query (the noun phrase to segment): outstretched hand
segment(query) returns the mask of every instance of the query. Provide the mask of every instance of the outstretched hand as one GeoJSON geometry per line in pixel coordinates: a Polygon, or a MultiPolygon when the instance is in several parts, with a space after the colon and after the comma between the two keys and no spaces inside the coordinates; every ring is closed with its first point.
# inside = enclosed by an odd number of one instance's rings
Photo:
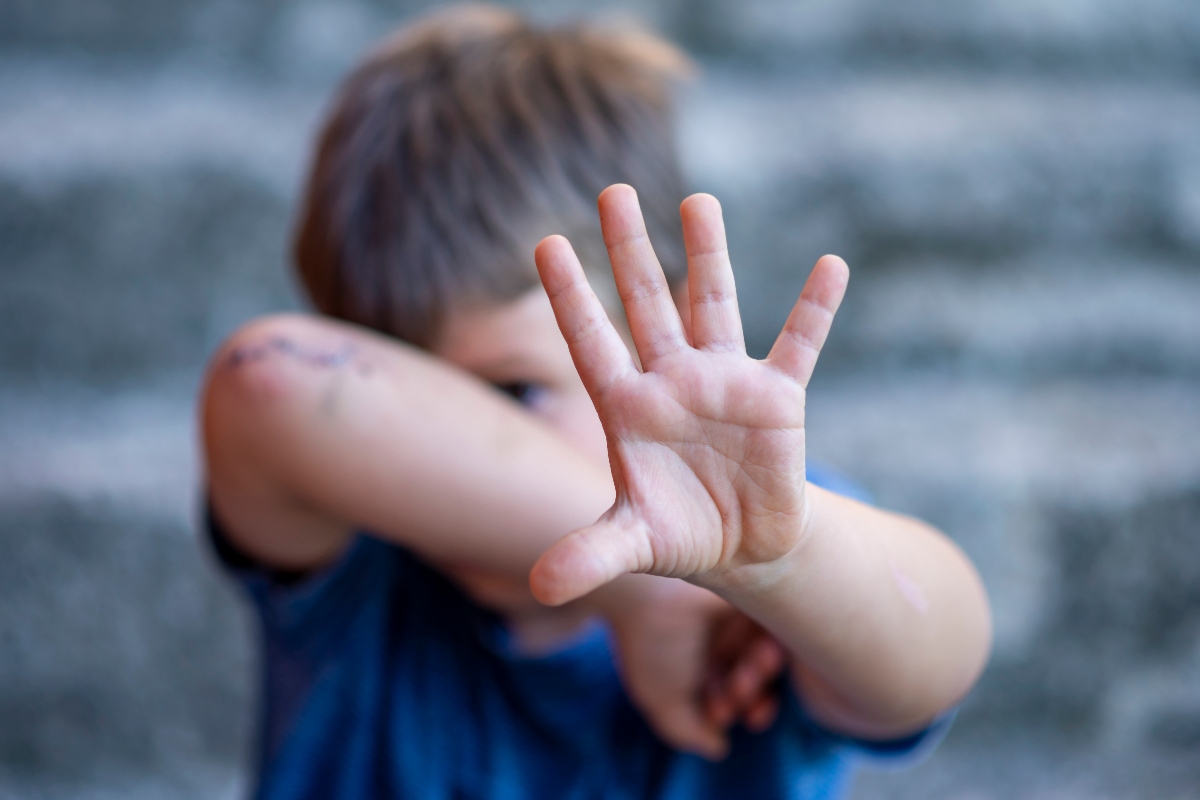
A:
{"type": "Polygon", "coordinates": [[[540,601],[554,606],[582,596],[626,572],[642,572],[708,583],[740,567],[776,561],[792,553],[803,538],[806,518],[804,409],[807,384],[847,284],[849,270],[841,259],[828,255],[818,261],[767,359],[758,362],[746,354],[719,203],[709,195],[692,195],[680,206],[688,264],[690,335],[684,328],[646,232],[634,189],[616,184],[600,195],[600,222],[640,365],[640,369],[591,289],[568,241],[556,235],[542,241],[535,252],[538,270],[579,373],[592,398],[608,438],[609,457],[617,494],[615,504],[595,524],[571,533],[544,553],[530,573],[531,588],[540,601]]]}

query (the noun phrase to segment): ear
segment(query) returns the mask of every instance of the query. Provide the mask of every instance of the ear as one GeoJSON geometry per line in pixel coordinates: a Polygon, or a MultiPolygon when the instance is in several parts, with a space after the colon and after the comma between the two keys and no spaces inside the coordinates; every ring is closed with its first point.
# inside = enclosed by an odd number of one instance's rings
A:
{"type": "Polygon", "coordinates": [[[689,297],[688,281],[686,277],[671,286],[671,294],[680,317],[688,343],[692,345],[691,307],[689,297]]]}

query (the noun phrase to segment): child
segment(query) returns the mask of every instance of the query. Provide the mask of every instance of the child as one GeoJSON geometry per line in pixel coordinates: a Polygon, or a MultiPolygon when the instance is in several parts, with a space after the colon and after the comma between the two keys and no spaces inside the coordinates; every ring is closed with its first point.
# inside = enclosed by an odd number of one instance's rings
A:
{"type": "Polygon", "coordinates": [[[769,358],[755,362],[745,354],[719,206],[711,196],[684,196],[671,140],[668,92],[687,64],[675,50],[645,35],[533,29],[509,13],[474,7],[429,18],[392,38],[352,74],[340,91],[321,136],[297,233],[295,255],[303,282],[322,317],[290,315],[261,318],[235,333],[214,358],[202,399],[210,529],[220,557],[247,585],[261,615],[266,672],[259,798],[603,798],[832,797],[843,791],[851,752],[899,757],[934,741],[984,665],[991,636],[987,603],[974,569],[953,544],[928,526],[819,488],[804,458],[804,391],[847,281],[847,267],[835,256],[820,259],[769,358]]]}

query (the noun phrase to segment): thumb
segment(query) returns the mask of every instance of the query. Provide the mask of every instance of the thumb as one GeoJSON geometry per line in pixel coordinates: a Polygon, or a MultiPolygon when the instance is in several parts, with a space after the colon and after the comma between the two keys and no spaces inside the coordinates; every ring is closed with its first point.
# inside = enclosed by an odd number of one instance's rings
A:
{"type": "Polygon", "coordinates": [[[652,563],[648,539],[637,524],[625,524],[606,517],[591,526],[574,531],[549,548],[536,562],[530,573],[530,588],[536,599],[546,605],[558,606],[583,596],[625,573],[643,571],[652,563]]]}

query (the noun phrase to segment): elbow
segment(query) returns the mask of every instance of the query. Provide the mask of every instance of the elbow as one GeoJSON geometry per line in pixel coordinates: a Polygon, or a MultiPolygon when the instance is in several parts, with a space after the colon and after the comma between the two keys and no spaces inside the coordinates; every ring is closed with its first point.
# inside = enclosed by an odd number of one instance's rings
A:
{"type": "Polygon", "coordinates": [[[947,540],[957,564],[957,570],[946,570],[950,574],[958,574],[958,581],[950,581],[950,586],[955,587],[941,603],[942,653],[941,660],[946,666],[941,703],[947,707],[960,703],[980,679],[990,659],[993,645],[994,631],[991,605],[985,585],[973,562],[957,545],[947,540]]]}
{"type": "Polygon", "coordinates": [[[280,314],[259,318],[244,325],[227,338],[210,361],[206,383],[206,395],[249,403],[273,403],[288,398],[294,391],[296,374],[290,357],[302,348],[301,342],[310,336],[311,323],[301,315],[280,314]]]}
{"type": "Polygon", "coordinates": [[[960,622],[961,636],[965,643],[963,656],[962,679],[959,690],[952,699],[954,704],[960,702],[977,684],[990,660],[994,643],[994,625],[990,601],[984,584],[973,564],[964,556],[969,576],[968,601],[964,603],[962,612],[964,619],[960,622]]]}
{"type": "Polygon", "coordinates": [[[209,363],[200,396],[200,425],[205,451],[210,468],[223,452],[246,453],[256,440],[269,435],[274,426],[286,419],[307,393],[307,378],[289,354],[311,335],[312,322],[300,315],[275,315],[254,320],[234,332],[218,349],[209,363]]]}
{"type": "Polygon", "coordinates": [[[974,688],[983,674],[990,659],[993,643],[993,624],[990,604],[984,584],[969,559],[959,552],[963,566],[961,583],[954,602],[944,602],[941,614],[940,634],[929,646],[931,661],[927,661],[909,675],[910,698],[914,701],[910,710],[917,716],[936,717],[959,705],[974,688]]]}

